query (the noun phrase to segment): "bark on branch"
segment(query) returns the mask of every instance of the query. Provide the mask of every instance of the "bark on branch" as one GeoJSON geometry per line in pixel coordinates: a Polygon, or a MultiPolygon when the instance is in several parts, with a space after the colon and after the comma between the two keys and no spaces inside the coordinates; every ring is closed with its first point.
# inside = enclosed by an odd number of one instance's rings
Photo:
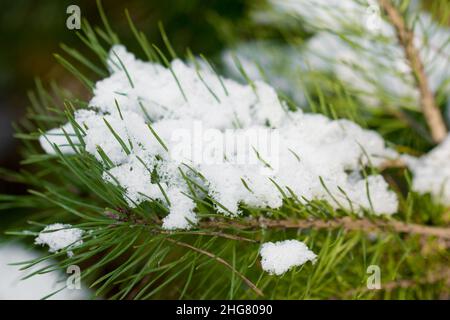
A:
{"type": "MultiPolygon", "coordinates": [[[[319,219],[268,219],[262,217],[258,219],[254,218],[241,220],[215,220],[203,221],[199,223],[198,228],[203,231],[180,231],[177,233],[205,235],[227,238],[233,240],[254,242],[255,240],[225,233],[223,230],[230,229],[248,230],[250,229],[257,230],[262,228],[273,229],[308,229],[310,228],[318,230],[325,229],[337,229],[342,228],[348,231],[379,232],[391,232],[402,233],[424,237],[433,237],[437,238],[445,243],[446,247],[450,247],[450,227],[429,226],[418,224],[404,222],[396,220],[373,220],[366,218],[354,218],[346,216],[327,220],[319,219]]],[[[121,218],[113,217],[115,219],[124,222],[131,222],[140,225],[152,226],[153,224],[145,220],[133,216],[131,212],[127,212],[126,217],[121,218]]],[[[172,234],[172,232],[159,229],[154,232],[172,234]]],[[[159,221],[156,225],[160,225],[159,221]]]]}
{"type": "Polygon", "coordinates": [[[317,219],[311,220],[307,220],[285,219],[281,220],[261,219],[257,220],[253,219],[245,221],[231,221],[227,222],[215,221],[209,221],[200,223],[200,228],[221,228],[252,229],[256,228],[301,229],[306,229],[310,228],[317,229],[334,229],[343,228],[349,231],[382,232],[386,232],[391,231],[426,237],[435,237],[447,241],[447,246],[450,241],[450,228],[429,226],[407,223],[399,221],[375,221],[367,219],[354,219],[350,217],[342,217],[329,220],[321,220],[317,219]]]}

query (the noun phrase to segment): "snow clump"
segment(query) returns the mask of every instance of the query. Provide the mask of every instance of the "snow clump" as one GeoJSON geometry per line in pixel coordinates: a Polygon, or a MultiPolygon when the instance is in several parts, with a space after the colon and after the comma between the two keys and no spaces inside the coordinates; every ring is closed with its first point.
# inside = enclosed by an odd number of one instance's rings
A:
{"type": "Polygon", "coordinates": [[[322,115],[288,111],[286,104],[280,100],[272,87],[261,81],[245,84],[223,78],[208,68],[197,70],[179,60],[172,61],[169,69],[157,64],[138,60],[122,46],[116,45],[111,50],[109,57],[110,76],[96,83],[89,107],[75,112],[78,133],[82,135],[84,141],[79,141],[71,124],[52,130],[40,137],[44,150],[54,153],[52,144],[65,147],[68,142],[61,139],[62,128],[69,134],[74,145],[82,146],[104,165],[103,180],[124,187],[124,197],[130,207],[135,207],[146,201],[160,201],[168,208],[169,214],[163,219],[163,229],[187,229],[196,224],[195,204],[186,181],[199,185],[204,192],[197,192],[197,197],[210,196],[218,212],[228,215],[239,215],[241,204],[263,208],[279,208],[284,203],[279,187],[287,194],[293,192],[299,201],[326,200],[336,208],[353,210],[362,214],[367,210],[379,215],[396,213],[398,204],[397,198],[381,175],[370,175],[366,180],[360,172],[368,164],[377,165],[388,159],[397,157],[396,152],[386,147],[383,139],[376,132],[367,130],[348,120],[332,120],[322,115]],[[248,137],[256,132],[256,141],[248,137]]]}
{"type": "MultiPolygon", "coordinates": [[[[82,237],[83,233],[83,230],[77,228],[73,228],[70,224],[55,223],[44,228],[35,239],[35,244],[42,245],[48,245],[49,249],[49,252],[57,252],[62,249],[68,248],[68,249],[77,247],[83,243],[82,237]]],[[[68,251],[67,253],[70,258],[73,254],[73,251],[68,251]]]]}
{"type": "Polygon", "coordinates": [[[315,262],[317,257],[315,253],[308,249],[308,248],[304,243],[297,240],[286,240],[273,243],[274,242],[268,242],[263,244],[260,253],[262,258],[261,263],[263,270],[271,274],[281,275],[288,271],[295,266],[300,266],[309,261],[315,262]]]}

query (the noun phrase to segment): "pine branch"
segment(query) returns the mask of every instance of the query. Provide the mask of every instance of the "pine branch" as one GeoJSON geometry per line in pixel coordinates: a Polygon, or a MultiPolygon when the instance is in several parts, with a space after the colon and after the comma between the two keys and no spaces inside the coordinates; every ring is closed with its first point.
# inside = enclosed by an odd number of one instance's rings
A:
{"type": "Polygon", "coordinates": [[[252,219],[241,221],[220,222],[216,221],[204,222],[199,225],[204,228],[225,228],[248,229],[254,228],[289,229],[306,229],[310,228],[317,229],[332,229],[343,228],[349,231],[380,232],[394,231],[398,233],[404,233],[413,235],[417,235],[425,237],[436,237],[445,241],[447,247],[450,247],[450,228],[442,227],[428,226],[397,221],[378,221],[370,220],[366,218],[356,219],[349,217],[343,217],[330,220],[321,220],[317,219],[311,220],[302,220],[290,219],[280,220],[260,219],[258,220],[252,219]]]}
{"type": "MultiPolygon", "coordinates": [[[[359,288],[361,274],[366,275],[366,262],[371,261],[382,265],[385,279],[398,279],[397,274],[411,274],[411,280],[399,280],[384,285],[387,291],[402,288],[422,290],[419,285],[433,283],[424,272],[417,276],[416,263],[425,263],[428,271],[433,263],[424,252],[437,242],[427,241],[430,237],[439,239],[439,259],[446,260],[441,255],[441,248],[450,248],[450,225],[429,226],[372,216],[367,218],[357,217],[352,213],[344,217],[325,201],[312,202],[304,205],[289,188],[291,198],[280,188],[285,206],[275,209],[253,208],[241,205],[251,217],[227,217],[218,214],[214,207],[225,208],[215,199],[192,197],[198,205],[195,212],[202,220],[190,230],[163,230],[161,218],[169,209],[155,198],[133,207],[126,200],[131,200],[122,186],[106,183],[102,177],[105,168],[95,159],[80,151],[74,156],[65,156],[55,144],[55,152],[60,162],[42,154],[29,142],[37,138],[25,133],[34,130],[32,126],[20,135],[30,150],[27,161],[37,167],[33,174],[22,173],[15,179],[22,180],[38,191],[32,191],[30,197],[4,198],[10,202],[2,205],[7,208],[14,202],[17,207],[38,209],[39,222],[71,219],[87,232],[83,244],[72,258],[65,258],[65,251],[48,257],[61,259],[60,268],[76,263],[89,265],[83,271],[84,279],[98,289],[96,294],[112,298],[146,299],[152,297],[178,297],[224,298],[263,296],[263,290],[268,298],[327,298],[333,295],[341,297],[340,287],[359,288]],[[289,276],[275,278],[254,265],[258,263],[260,245],[267,241],[274,241],[282,235],[301,238],[298,231],[308,229],[301,237],[317,252],[320,258],[317,264],[309,270],[296,270],[289,276]],[[368,242],[366,234],[381,233],[387,235],[368,242]],[[217,276],[223,274],[222,265],[232,271],[229,277],[217,276]],[[263,217],[267,210],[273,213],[270,219],[263,217]],[[241,280],[247,285],[236,285],[236,279],[241,280]]],[[[396,9],[386,0],[393,13],[385,9],[397,30],[399,40],[411,65],[421,97],[423,112],[435,141],[445,134],[445,127],[428,83],[418,51],[413,46],[413,35],[396,9]],[[438,119],[442,122],[443,130],[434,124],[438,119]]],[[[347,118],[364,118],[356,112],[359,107],[352,94],[341,88],[342,97],[338,95],[328,102],[330,96],[317,89],[318,101],[316,110],[336,119],[339,98],[344,101],[342,109],[348,111],[348,105],[353,105],[354,113],[345,113],[347,118]]],[[[433,213],[428,207],[423,212],[414,197],[407,197],[398,214],[409,217],[410,212],[420,213],[415,221],[439,221],[440,208],[433,213]]],[[[151,60],[160,59],[167,65],[168,61],[157,46],[151,46],[130,22],[137,40],[151,60]]],[[[105,64],[107,54],[95,37],[95,33],[87,26],[86,42],[105,64]]],[[[52,127],[61,120],[52,119],[39,107],[29,119],[33,122],[43,121],[42,128],[52,127]]],[[[426,130],[405,112],[399,111],[395,115],[422,134],[426,130]]],[[[391,168],[402,168],[406,165],[400,158],[383,163],[376,171],[391,168]]],[[[121,139],[107,121],[106,125],[126,153],[130,151],[126,139],[121,139]]],[[[68,55],[99,73],[103,68],[92,65],[73,51],[68,55]]],[[[107,43],[117,43],[118,40],[105,21],[107,43]]],[[[116,55],[120,65],[126,74],[130,85],[135,85],[120,58],[116,55]]],[[[203,189],[186,178],[190,191],[197,187],[206,195],[203,189]]],[[[167,152],[167,147],[150,126],[151,132],[167,152]]],[[[207,89],[217,98],[203,78],[197,73],[207,89]]],[[[76,128],[75,121],[68,112],[69,122],[76,128]]],[[[184,97],[184,92],[177,77],[173,75],[184,97]]],[[[228,96],[228,92],[217,73],[218,80],[228,96]]],[[[167,37],[163,34],[164,41],[172,53],[167,37]]],[[[37,103],[45,106],[52,103],[45,100],[37,103]]],[[[122,114],[116,100],[116,105],[122,121],[122,114]]],[[[103,161],[109,158],[103,151],[103,161]]],[[[75,72],[83,81],[84,75],[75,72]]],[[[165,199],[170,206],[169,198],[164,194],[165,199]]],[[[23,231],[22,236],[32,236],[23,231]]],[[[432,141],[426,132],[426,140],[432,141]]]]}
{"type": "MultiPolygon", "coordinates": [[[[412,235],[416,235],[427,238],[430,237],[435,237],[443,241],[446,247],[450,247],[450,227],[429,226],[411,223],[395,220],[375,220],[367,218],[353,218],[348,216],[326,220],[320,219],[278,219],[276,220],[264,218],[255,219],[255,218],[236,220],[222,220],[206,221],[200,222],[198,227],[203,230],[212,229],[218,229],[222,230],[231,228],[241,230],[265,228],[274,229],[306,229],[311,228],[319,230],[322,229],[335,229],[342,228],[348,231],[383,232],[387,232],[404,233],[412,235]]],[[[203,231],[181,231],[175,233],[180,234],[202,235],[220,237],[232,240],[248,242],[255,242],[255,240],[235,235],[231,235],[223,232],[203,231]]],[[[146,222],[146,220],[137,218],[130,212],[126,210],[126,217],[118,220],[125,222],[130,222],[141,225],[152,226],[146,222]]],[[[154,231],[163,234],[172,234],[172,231],[156,230],[154,231]]],[[[118,210],[124,211],[122,208],[118,210]]]]}
{"type": "Polygon", "coordinates": [[[418,51],[414,45],[414,34],[412,30],[407,27],[404,19],[396,7],[392,4],[390,0],[379,0],[380,5],[387,14],[390,21],[395,28],[398,40],[404,51],[406,57],[412,69],[415,81],[420,93],[421,106],[423,114],[431,132],[434,142],[439,143],[446,137],[447,133],[446,126],[439,109],[436,103],[435,98],[429,86],[427,77],[425,73],[423,64],[418,51]]]}

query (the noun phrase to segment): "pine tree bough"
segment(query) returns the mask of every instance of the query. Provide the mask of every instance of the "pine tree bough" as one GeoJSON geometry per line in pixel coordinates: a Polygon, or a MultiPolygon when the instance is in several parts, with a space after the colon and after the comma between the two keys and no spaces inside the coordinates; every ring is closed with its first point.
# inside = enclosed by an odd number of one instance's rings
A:
{"type": "Polygon", "coordinates": [[[69,123],[61,128],[51,130],[41,137],[41,144],[48,153],[55,153],[55,146],[63,153],[73,154],[78,152],[72,145],[84,145],[84,149],[104,165],[103,179],[124,189],[124,196],[130,207],[135,207],[146,201],[158,200],[163,202],[169,213],[162,223],[165,229],[187,229],[197,222],[194,202],[204,200],[189,192],[190,185],[196,186],[211,201],[218,212],[230,216],[240,215],[240,203],[261,208],[280,208],[286,195],[296,197],[301,203],[316,199],[328,201],[333,207],[362,214],[365,210],[377,215],[391,215],[397,211],[398,200],[381,175],[366,175],[366,167],[379,164],[387,159],[399,157],[395,151],[385,146],[384,140],[374,131],[365,130],[349,120],[331,120],[319,114],[308,114],[301,111],[288,111],[286,104],[279,99],[274,89],[265,83],[258,81],[245,85],[223,78],[205,68],[199,70],[176,59],[167,69],[158,64],[138,60],[122,46],[113,46],[108,61],[112,76],[96,83],[89,109],[82,109],[75,112],[76,125],[69,123]],[[258,133],[257,142],[250,140],[249,135],[258,133]],[[231,139],[233,147],[223,147],[227,139],[231,139]],[[73,144],[67,142],[64,132],[70,135],[73,144]],[[251,146],[242,148],[236,143],[243,142],[251,146]],[[215,138],[205,144],[205,139],[215,138]]]}
{"type": "MultiPolygon", "coordinates": [[[[254,13],[254,22],[263,25],[269,25],[282,31],[298,21],[314,35],[304,42],[285,45],[268,40],[246,41],[239,43],[236,52],[252,79],[269,79],[272,85],[286,93],[300,106],[307,108],[310,101],[309,91],[314,91],[316,81],[324,82],[322,86],[334,91],[335,81],[329,79],[330,75],[338,78],[338,82],[343,88],[335,92],[346,91],[353,92],[364,103],[357,108],[363,108],[370,112],[382,109],[383,114],[392,115],[423,138],[432,142],[433,140],[426,127],[407,114],[409,110],[420,111],[423,105],[420,91],[413,68],[405,57],[403,46],[399,45],[397,33],[391,21],[381,19],[380,13],[381,9],[376,1],[330,0],[295,0],[291,1],[269,0],[269,8],[261,8],[254,13]],[[298,86],[309,88],[305,91],[297,90],[298,86]],[[303,74],[300,81],[297,74],[303,74]],[[312,79],[308,78],[312,72],[312,79]]],[[[448,25],[437,23],[427,11],[420,9],[420,1],[412,1],[406,10],[406,14],[414,16],[414,44],[421,63],[425,68],[427,84],[436,99],[448,96],[449,88],[447,79],[450,71],[450,58],[443,44],[447,42],[449,29],[448,25]]],[[[230,50],[226,50],[222,55],[230,74],[239,77],[239,71],[234,65],[230,50]]],[[[343,113],[350,106],[343,106],[343,113]]]]}
{"type": "Polygon", "coordinates": [[[397,35],[399,42],[404,49],[405,55],[410,64],[415,79],[420,92],[420,95],[422,111],[429,127],[433,140],[438,143],[444,140],[447,135],[447,131],[446,126],[440,111],[435,101],[434,95],[429,86],[427,77],[425,73],[423,64],[421,60],[418,52],[414,45],[414,32],[407,27],[403,18],[395,6],[391,2],[390,0],[379,0],[380,4],[387,14],[389,19],[396,29],[397,35]]]}
{"type": "MultiPolygon", "coordinates": [[[[62,221],[65,214],[74,226],[60,223],[47,225],[35,238],[35,244],[47,245],[62,267],[75,263],[85,265],[83,280],[100,289],[95,294],[113,298],[145,299],[154,297],[185,298],[252,298],[270,293],[270,298],[328,298],[360,286],[369,261],[382,267],[384,279],[398,279],[397,274],[413,274],[410,280],[400,280],[385,284],[385,291],[413,287],[448,280],[448,271],[441,277],[426,276],[424,281],[415,280],[417,264],[440,265],[450,247],[450,229],[442,210],[450,201],[450,140],[432,92],[439,86],[443,70],[427,79],[423,66],[430,67],[426,50],[414,48],[414,35],[390,0],[379,0],[393,25],[384,21],[387,50],[381,45],[366,54],[380,53],[373,64],[352,51],[349,60],[341,61],[350,51],[339,54],[325,48],[342,35],[341,24],[354,25],[345,15],[368,9],[364,1],[300,0],[296,2],[279,1],[281,6],[309,4],[311,9],[302,12],[322,14],[324,10],[343,5],[342,16],[333,35],[321,30],[306,40],[310,46],[310,58],[318,57],[321,49],[336,57],[334,69],[327,74],[331,82],[343,75],[347,79],[328,92],[327,85],[315,81],[318,97],[308,97],[310,107],[296,106],[265,81],[251,79],[237,57],[232,59],[245,83],[222,77],[206,58],[188,55],[189,62],[177,58],[161,26],[164,42],[173,59],[169,61],[158,47],[149,45],[143,35],[132,28],[149,61],[140,60],[122,46],[108,24],[100,37],[113,47],[105,48],[88,29],[85,41],[98,53],[105,68],[98,74],[105,78],[96,82],[81,75],[93,94],[89,102],[68,100],[66,113],[59,118],[40,113],[54,106],[38,107],[31,117],[38,127],[40,145],[47,154],[43,155],[30,143],[30,163],[36,162],[36,177],[24,173],[20,176],[38,191],[17,199],[16,206],[38,208],[40,221],[62,221]],[[356,110],[368,111],[363,95],[356,97],[344,88],[347,84],[363,91],[369,82],[373,85],[371,93],[377,102],[392,98],[394,112],[409,124],[405,101],[413,101],[410,111],[417,112],[419,99],[433,139],[441,144],[419,158],[401,154],[399,150],[412,150],[413,143],[387,141],[376,131],[362,128],[362,123],[386,133],[370,121],[392,116],[391,111],[381,108],[367,115],[356,110]],[[335,101],[352,111],[345,115],[333,111],[335,101]],[[385,77],[382,71],[371,77],[378,63],[393,72],[385,77]],[[359,70],[351,57],[364,61],[370,68],[359,70]],[[396,101],[395,90],[413,99],[396,101]],[[239,149],[243,141],[252,148],[239,149]],[[258,133],[257,140],[252,140],[250,133],[258,133]],[[395,83],[393,91],[382,89],[391,85],[395,83]],[[322,111],[311,107],[317,101],[322,111]],[[277,277],[294,270],[289,276],[277,277]],[[43,133],[42,128],[53,128],[43,133]]],[[[300,99],[310,94],[306,86],[300,91],[295,81],[281,82],[300,99]]],[[[359,42],[357,33],[348,32],[350,44],[359,42]]],[[[360,46],[371,45],[374,35],[369,33],[360,46]]],[[[340,10],[330,10],[323,17],[335,19],[340,10]]],[[[396,118],[387,127],[397,129],[399,122],[396,118]]],[[[422,154],[429,144],[410,153],[422,154]]],[[[40,103],[48,98],[46,93],[39,92],[40,103]]],[[[283,61],[284,68],[294,69],[294,65],[283,61]]],[[[37,135],[20,134],[24,138],[36,139],[37,135]]],[[[414,29],[422,40],[424,29],[414,29]]],[[[89,67],[77,54],[71,56],[89,67]]],[[[19,234],[35,236],[34,232],[25,231],[19,234]]],[[[361,23],[361,13],[355,17],[361,23]]]]}
{"type": "Polygon", "coordinates": [[[262,228],[287,229],[335,229],[342,228],[349,231],[362,231],[367,233],[374,232],[385,232],[394,231],[397,233],[404,233],[412,235],[417,235],[425,237],[435,237],[446,241],[447,246],[450,246],[450,228],[442,227],[428,226],[392,220],[388,221],[361,219],[356,219],[349,217],[343,217],[327,220],[305,220],[287,219],[273,220],[261,218],[257,220],[253,219],[244,221],[234,222],[218,222],[214,221],[208,222],[203,222],[199,225],[204,228],[225,228],[248,229],[262,228]]]}
{"type": "MultiPolygon", "coordinates": [[[[404,233],[412,236],[429,237],[434,237],[444,241],[445,246],[450,247],[450,227],[445,227],[429,226],[393,220],[376,220],[364,218],[354,218],[346,216],[326,220],[322,219],[269,219],[261,217],[257,219],[252,218],[237,220],[227,220],[201,221],[198,226],[201,230],[209,230],[207,231],[176,231],[176,234],[192,234],[213,236],[225,238],[238,241],[251,242],[257,242],[256,240],[222,232],[224,230],[236,229],[240,230],[277,229],[295,229],[299,230],[312,229],[316,230],[325,229],[332,230],[341,228],[347,231],[361,231],[369,234],[370,232],[380,233],[387,232],[404,233]],[[212,230],[223,230],[217,232],[212,230]]],[[[155,224],[134,217],[129,212],[126,218],[117,219],[123,222],[129,222],[140,225],[145,225],[151,228],[155,233],[173,234],[173,231],[168,231],[157,229],[153,229],[155,224]]]]}

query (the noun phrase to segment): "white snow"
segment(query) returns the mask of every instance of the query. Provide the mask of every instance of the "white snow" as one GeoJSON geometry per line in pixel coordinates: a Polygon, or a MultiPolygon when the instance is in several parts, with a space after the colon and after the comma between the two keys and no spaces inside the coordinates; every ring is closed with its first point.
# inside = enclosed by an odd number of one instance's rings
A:
{"type": "MultiPolygon", "coordinates": [[[[9,265],[15,263],[29,261],[40,258],[41,256],[38,251],[30,249],[18,244],[10,243],[0,245],[0,300],[38,300],[63,287],[65,283],[64,282],[67,276],[59,272],[54,272],[34,275],[28,279],[20,280],[30,274],[38,270],[44,266],[42,263],[23,271],[18,270],[23,266],[13,265],[9,265]]],[[[88,299],[90,294],[88,290],[81,288],[81,290],[75,290],[65,289],[50,297],[50,299],[67,300],[71,300],[88,299]]],[[[55,262],[47,261],[49,265],[55,262]]]]}
{"type": "Polygon", "coordinates": [[[429,193],[438,201],[446,205],[450,205],[450,133],[443,142],[428,153],[419,158],[409,157],[403,157],[413,173],[413,190],[414,190],[420,193],[429,193]]]}
{"type": "MultiPolygon", "coordinates": [[[[69,224],[54,223],[56,224],[49,225],[44,228],[35,239],[35,244],[42,245],[47,245],[49,248],[49,252],[56,252],[62,249],[68,248],[68,249],[77,247],[83,243],[82,237],[83,233],[82,229],[74,228],[69,224]]],[[[68,256],[72,256],[74,252],[68,251],[68,256]]]]}
{"type": "Polygon", "coordinates": [[[55,128],[48,131],[43,135],[40,136],[39,140],[42,147],[48,154],[56,154],[52,144],[56,144],[57,146],[63,154],[74,154],[75,152],[70,144],[66,138],[64,131],[66,131],[66,133],[70,138],[73,142],[72,138],[77,140],[74,141],[78,142],[78,139],[76,137],[72,127],[70,123],[65,125],[61,128],[55,128]]]}
{"type": "MultiPolygon", "coordinates": [[[[228,79],[222,79],[222,86],[217,74],[208,69],[201,69],[202,83],[195,69],[178,60],[172,62],[171,67],[176,79],[170,70],[157,64],[139,61],[122,46],[113,46],[113,50],[124,64],[127,72],[111,63],[117,60],[116,55],[110,54],[111,76],[96,83],[89,110],[80,110],[75,113],[75,119],[85,133],[86,151],[103,161],[98,151],[100,147],[110,160],[105,166],[103,178],[107,182],[120,184],[125,190],[124,197],[130,206],[134,207],[147,200],[158,200],[167,206],[170,212],[163,221],[166,229],[185,229],[196,223],[195,202],[187,196],[191,194],[180,169],[192,180],[207,190],[209,196],[216,201],[216,209],[223,214],[238,215],[240,204],[264,208],[279,208],[282,204],[282,197],[273,180],[289,195],[288,187],[295,193],[300,201],[324,199],[337,208],[353,209],[362,214],[363,210],[373,210],[373,214],[394,214],[397,209],[397,199],[381,176],[370,176],[366,181],[359,173],[369,162],[376,165],[385,159],[398,156],[393,150],[386,148],[383,140],[376,132],[365,130],[348,120],[331,120],[321,115],[288,112],[272,87],[261,81],[243,85],[228,79]],[[248,133],[257,133],[256,146],[248,141],[248,133]],[[159,186],[151,177],[152,170],[158,173],[159,186]],[[240,141],[248,144],[246,149],[237,148],[240,141]],[[183,164],[202,174],[203,180],[183,164]],[[224,148],[225,142],[234,141],[231,148],[224,148]],[[159,138],[160,142],[149,128],[148,123],[159,138]],[[372,205],[366,195],[369,191],[372,205]]],[[[53,139],[51,135],[47,135],[50,141],[63,146],[63,141],[53,139]]],[[[196,196],[205,197],[200,191],[196,196]]]]}
{"type": "Polygon", "coordinates": [[[314,263],[317,257],[315,253],[308,249],[308,248],[304,243],[297,240],[283,240],[285,241],[274,242],[268,242],[263,244],[260,250],[260,254],[262,258],[261,263],[263,270],[271,274],[281,275],[288,271],[293,267],[302,265],[308,261],[312,261],[314,263]]]}

